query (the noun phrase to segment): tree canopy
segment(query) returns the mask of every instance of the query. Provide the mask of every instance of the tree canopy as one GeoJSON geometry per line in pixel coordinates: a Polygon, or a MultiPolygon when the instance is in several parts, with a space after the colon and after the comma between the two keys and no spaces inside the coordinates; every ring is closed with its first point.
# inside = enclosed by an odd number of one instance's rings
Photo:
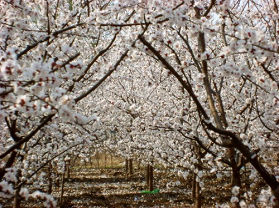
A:
{"type": "Polygon", "coordinates": [[[51,164],[61,171],[66,157],[75,156],[85,157],[94,151],[111,150],[117,155],[142,161],[147,164],[154,162],[173,169],[180,175],[187,178],[190,172],[196,173],[195,179],[202,191],[204,187],[203,178],[204,174],[215,174],[222,177],[218,170],[225,168],[231,170],[232,188],[231,204],[243,207],[256,203],[249,197],[251,185],[246,191],[246,198],[240,194],[242,184],[241,177],[243,167],[251,167],[250,178],[257,180],[259,175],[269,188],[258,195],[267,206],[278,206],[279,195],[278,168],[275,164],[278,160],[279,107],[279,88],[278,59],[279,43],[278,0],[172,0],[168,1],[158,0],[76,0],[36,0],[32,1],[10,0],[1,0],[0,5],[0,98],[0,197],[13,198],[17,193],[27,200],[30,197],[44,199],[46,207],[55,207],[56,203],[52,196],[38,191],[31,193],[25,188],[26,183],[42,183],[41,169],[47,165],[51,164]]]}

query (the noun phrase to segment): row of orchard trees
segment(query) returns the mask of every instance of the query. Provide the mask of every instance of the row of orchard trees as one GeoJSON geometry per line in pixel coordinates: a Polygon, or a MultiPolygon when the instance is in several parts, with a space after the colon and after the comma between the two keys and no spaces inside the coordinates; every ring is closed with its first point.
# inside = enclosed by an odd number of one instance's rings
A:
{"type": "MultiPolygon", "coordinates": [[[[76,1],[62,0],[37,0],[33,1],[3,0],[0,4],[1,29],[0,50],[0,117],[1,121],[0,166],[0,197],[15,198],[15,206],[19,206],[21,200],[31,197],[43,199],[47,207],[56,207],[55,202],[51,196],[38,192],[29,193],[25,185],[30,182],[40,185],[40,169],[51,164],[62,171],[64,154],[79,155],[89,154],[89,147],[107,147],[128,158],[136,157],[148,163],[154,161],[174,169],[186,178],[189,171],[194,173],[197,199],[199,199],[200,188],[204,188],[203,178],[204,174],[215,174],[220,168],[225,167],[231,170],[233,192],[231,202],[236,207],[248,205],[255,202],[243,197],[241,174],[241,167],[252,165],[251,178],[260,176],[269,187],[269,191],[264,191],[261,199],[266,199],[266,206],[278,206],[279,194],[279,185],[276,178],[278,172],[267,159],[275,160],[278,135],[278,51],[278,8],[277,1],[227,0],[174,0],[170,1],[158,0],[103,1],[93,0],[76,1]]],[[[196,207],[201,206],[200,200],[196,200],[196,207]]]]}
{"type": "MultiPolygon", "coordinates": [[[[146,163],[156,161],[175,169],[185,177],[189,171],[195,173],[197,190],[204,185],[202,177],[207,174],[216,174],[219,168],[228,167],[231,171],[231,184],[233,188],[231,203],[237,207],[261,201],[267,203],[263,206],[278,206],[278,170],[274,164],[277,160],[278,136],[278,38],[278,9],[276,1],[262,1],[258,2],[248,1],[149,1],[135,6],[137,2],[121,1],[118,5],[129,10],[137,7],[133,22],[116,24],[112,21],[100,20],[100,25],[122,28],[123,35],[129,38],[142,28],[147,28],[143,35],[138,36],[139,40],[127,58],[121,71],[114,74],[104,92],[109,106],[103,106],[105,114],[101,116],[115,135],[112,141],[107,142],[129,158],[135,153],[140,160],[145,159],[146,163]],[[251,164],[250,179],[255,182],[258,174],[269,186],[269,191],[263,191],[260,197],[250,195],[255,183],[250,184],[245,199],[242,187],[242,169],[251,164]]],[[[195,206],[201,206],[198,199],[195,206]]]]}

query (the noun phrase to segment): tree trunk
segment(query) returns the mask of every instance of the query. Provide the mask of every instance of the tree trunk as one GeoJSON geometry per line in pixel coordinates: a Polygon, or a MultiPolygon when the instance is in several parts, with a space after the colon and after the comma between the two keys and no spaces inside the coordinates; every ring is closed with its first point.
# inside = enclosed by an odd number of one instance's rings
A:
{"type": "Polygon", "coordinates": [[[195,208],[201,208],[201,198],[200,191],[200,187],[198,182],[195,182],[195,208]]]}
{"type": "Polygon", "coordinates": [[[133,174],[133,159],[129,159],[129,165],[128,163],[129,167],[129,175],[132,176],[133,174]]]}
{"type": "MultiPolygon", "coordinates": [[[[201,189],[199,184],[200,179],[198,175],[199,174],[194,174],[194,178],[195,184],[194,188],[195,190],[195,196],[194,200],[195,208],[201,208],[202,204],[201,197],[201,189]],[[199,180],[197,180],[198,178],[199,180]]],[[[197,156],[198,162],[198,164],[196,164],[196,169],[197,167],[198,171],[201,171],[202,169],[202,165],[201,158],[203,157],[202,154],[200,146],[198,146],[195,142],[195,152],[197,156]]]]}
{"type": "Polygon", "coordinates": [[[61,206],[63,204],[63,200],[64,190],[65,176],[65,168],[64,166],[64,170],[61,177],[62,177],[61,185],[60,196],[60,200],[59,201],[61,206]]]}
{"type": "Polygon", "coordinates": [[[111,153],[110,156],[110,166],[113,167],[113,157],[111,153]]]}
{"type": "Polygon", "coordinates": [[[232,171],[231,182],[232,187],[236,186],[241,187],[241,182],[239,168],[237,167],[232,167],[232,171]]]}
{"type": "Polygon", "coordinates": [[[154,188],[154,181],[153,170],[153,166],[148,164],[146,170],[146,183],[147,187],[151,192],[154,188]]]}
{"type": "Polygon", "coordinates": [[[141,165],[140,160],[139,162],[138,160],[137,167],[139,171],[141,167],[141,165]]]}
{"type": "MultiPolygon", "coordinates": [[[[20,208],[20,204],[22,199],[19,194],[20,193],[20,189],[22,188],[18,187],[15,191],[14,201],[13,208],[20,208]]],[[[20,181],[21,175],[21,170],[17,170],[16,176],[17,178],[17,183],[16,181],[15,186],[17,186],[17,184],[20,184],[21,180],[20,181]]]]}
{"type": "Polygon", "coordinates": [[[196,180],[198,176],[194,173],[193,172],[192,187],[192,198],[194,203],[194,207],[197,208],[201,208],[201,198],[200,189],[199,182],[196,181],[196,180]]]}
{"type": "Polygon", "coordinates": [[[148,188],[149,186],[149,185],[150,179],[149,181],[150,176],[150,172],[149,168],[150,170],[150,165],[148,164],[146,168],[146,184],[148,188]]]}
{"type": "Polygon", "coordinates": [[[236,186],[241,187],[241,180],[239,168],[235,167],[232,167],[231,183],[232,188],[233,187],[236,186]]]}
{"type": "Polygon", "coordinates": [[[94,166],[92,159],[91,155],[90,157],[89,155],[89,161],[91,168],[93,168],[93,164],[94,166]]]}
{"type": "Polygon", "coordinates": [[[129,164],[128,159],[125,159],[125,168],[126,176],[128,177],[129,168],[129,164]]]}
{"type": "Polygon", "coordinates": [[[97,166],[98,170],[100,167],[100,163],[99,158],[100,160],[99,155],[99,153],[97,151],[95,158],[96,158],[97,166]]]}
{"type": "Polygon", "coordinates": [[[19,194],[20,190],[20,188],[17,188],[15,192],[14,201],[14,203],[13,208],[20,208],[21,198],[19,194]]]}
{"type": "Polygon", "coordinates": [[[67,179],[71,178],[70,177],[70,161],[68,161],[66,168],[67,166],[67,179]]]}
{"type": "Polygon", "coordinates": [[[107,153],[105,152],[104,158],[105,162],[104,166],[106,169],[107,165],[107,153]]]}
{"type": "Polygon", "coordinates": [[[52,167],[51,163],[49,163],[48,172],[48,189],[47,193],[50,194],[52,193],[52,175],[51,177],[52,173],[52,167]]]}
{"type": "Polygon", "coordinates": [[[192,197],[193,201],[195,201],[196,193],[196,175],[197,174],[193,173],[192,184],[192,197]]]}
{"type": "Polygon", "coordinates": [[[155,188],[153,187],[154,183],[153,171],[153,167],[151,164],[149,167],[149,190],[151,191],[155,188]]]}
{"type": "Polygon", "coordinates": [[[235,158],[236,153],[234,148],[231,148],[228,150],[231,164],[232,169],[231,180],[231,185],[232,187],[236,186],[241,187],[241,182],[240,171],[235,158]]]}
{"type": "MultiPolygon", "coordinates": [[[[232,167],[232,171],[231,182],[232,187],[236,186],[241,187],[241,183],[240,172],[238,167],[232,167]]],[[[239,202],[235,202],[237,203],[233,203],[232,206],[234,208],[240,208],[240,206],[239,202]]],[[[240,192],[235,196],[239,198],[237,199],[240,199],[241,192],[240,194],[240,192]]]]}

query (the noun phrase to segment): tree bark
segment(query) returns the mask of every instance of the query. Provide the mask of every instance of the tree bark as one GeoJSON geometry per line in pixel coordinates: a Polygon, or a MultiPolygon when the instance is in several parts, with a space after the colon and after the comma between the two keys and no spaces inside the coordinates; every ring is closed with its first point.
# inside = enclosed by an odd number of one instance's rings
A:
{"type": "Polygon", "coordinates": [[[129,168],[129,163],[128,159],[125,159],[125,169],[126,175],[128,178],[129,168]]]}
{"type": "Polygon", "coordinates": [[[146,168],[146,184],[148,188],[149,186],[150,178],[149,180],[150,176],[150,172],[149,168],[150,170],[150,165],[148,164],[146,168]]]}
{"type": "Polygon", "coordinates": [[[17,188],[15,192],[14,201],[14,203],[13,208],[20,208],[21,198],[19,194],[20,190],[20,188],[17,188]]]}
{"type": "Polygon", "coordinates": [[[196,187],[195,189],[196,185],[196,175],[197,174],[193,173],[192,184],[192,197],[193,201],[195,201],[196,193],[196,187]]]}
{"type": "Polygon", "coordinates": [[[99,153],[97,151],[95,158],[96,158],[97,166],[98,170],[100,167],[100,160],[99,162],[100,158],[99,153]]]}
{"type": "Polygon", "coordinates": [[[146,170],[146,183],[148,190],[152,191],[154,188],[154,179],[153,170],[153,166],[148,164],[146,170]]]}
{"type": "Polygon", "coordinates": [[[133,159],[129,159],[129,174],[130,176],[133,175],[133,159]]]}
{"type": "Polygon", "coordinates": [[[47,193],[50,194],[52,193],[52,175],[51,177],[52,173],[52,166],[50,161],[48,169],[48,189],[47,193]]]}
{"type": "Polygon", "coordinates": [[[137,165],[138,170],[140,170],[141,166],[141,162],[139,161],[138,160],[137,165]]]}
{"type": "Polygon", "coordinates": [[[106,169],[107,165],[107,153],[105,152],[104,158],[105,162],[104,166],[106,169]]]}
{"type": "MultiPolygon", "coordinates": [[[[20,191],[20,187],[18,187],[15,191],[14,201],[13,208],[20,208],[21,201],[22,199],[20,195],[19,196],[20,191]]],[[[21,170],[17,170],[16,176],[17,178],[17,183],[16,181],[15,186],[18,184],[20,184],[21,180],[20,181],[21,177],[21,170]]]]}
{"type": "Polygon", "coordinates": [[[151,164],[149,167],[149,190],[151,191],[155,188],[153,187],[154,185],[154,178],[153,171],[153,167],[151,164]]]}
{"type": "Polygon", "coordinates": [[[200,191],[200,187],[198,182],[195,182],[195,208],[201,208],[201,198],[200,191]]]}
{"type": "Polygon", "coordinates": [[[64,170],[61,177],[62,177],[61,184],[60,197],[59,202],[61,206],[63,203],[64,188],[65,178],[65,168],[67,167],[64,167],[64,170]]]}
{"type": "Polygon", "coordinates": [[[236,186],[241,187],[241,181],[240,170],[238,166],[236,161],[235,156],[236,155],[235,150],[234,148],[230,148],[229,150],[229,154],[232,170],[231,181],[231,185],[232,187],[236,186]]]}
{"type": "Polygon", "coordinates": [[[71,178],[70,177],[70,171],[71,173],[70,166],[70,161],[68,161],[67,164],[66,168],[67,166],[67,179],[71,178]]]}
{"type": "Polygon", "coordinates": [[[113,167],[113,156],[114,155],[110,154],[110,166],[113,167]]]}
{"type": "MultiPolygon", "coordinates": [[[[200,179],[198,180],[197,180],[199,176],[196,174],[194,174],[195,178],[194,177],[195,183],[195,187],[194,185],[195,192],[195,196],[194,200],[195,208],[201,208],[202,204],[201,197],[201,189],[199,183],[200,179]]],[[[201,160],[202,156],[201,147],[195,143],[194,145],[195,149],[195,154],[197,155],[198,163],[197,165],[196,163],[196,167],[198,171],[201,171],[202,169],[202,164],[201,160]]]]}

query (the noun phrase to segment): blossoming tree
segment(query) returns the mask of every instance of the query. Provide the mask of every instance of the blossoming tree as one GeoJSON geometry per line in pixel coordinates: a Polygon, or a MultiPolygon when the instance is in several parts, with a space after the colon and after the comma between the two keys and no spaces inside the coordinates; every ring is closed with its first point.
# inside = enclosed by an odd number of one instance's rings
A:
{"type": "MultiPolygon", "coordinates": [[[[159,73],[164,68],[182,86],[184,95],[190,108],[182,108],[184,112],[173,123],[168,119],[163,127],[179,132],[185,138],[196,142],[203,150],[226,163],[232,170],[232,186],[241,187],[241,168],[249,162],[270,187],[275,198],[270,198],[270,204],[278,202],[278,183],[276,179],[277,169],[273,166],[264,166],[262,162],[269,157],[276,159],[276,152],[274,148],[277,144],[278,120],[277,113],[278,109],[277,48],[277,15],[278,9],[276,1],[271,2],[265,1],[260,2],[242,1],[151,1],[141,2],[133,1],[127,2],[119,1],[118,6],[124,8],[137,8],[138,13],[134,17],[134,23],[127,24],[99,23],[107,26],[124,28],[123,31],[129,36],[129,30],[133,32],[142,27],[149,26],[144,35],[139,36],[141,44],[137,43],[136,47],[139,52],[131,55],[134,65],[131,66],[131,72],[137,64],[135,60],[140,60],[139,65],[146,61],[152,68],[151,61],[162,64],[156,67],[159,73]],[[148,55],[143,58],[144,54],[148,55]]],[[[237,206],[240,200],[235,191],[231,201],[237,206]]],[[[176,96],[182,95],[178,89],[176,96]]],[[[148,123],[145,119],[142,123],[148,123]]],[[[252,171],[251,176],[256,172],[252,171]]]]}
{"type": "MultiPolygon", "coordinates": [[[[147,161],[156,159],[163,164],[176,168],[185,176],[184,170],[189,170],[195,173],[196,193],[203,187],[202,178],[204,172],[215,173],[219,166],[230,167],[232,174],[232,195],[231,202],[236,206],[246,206],[247,199],[242,194],[241,168],[248,165],[253,167],[250,176],[255,179],[257,173],[270,188],[270,192],[264,191],[263,197],[267,204],[278,206],[279,194],[278,169],[270,164],[269,158],[275,161],[278,136],[278,6],[276,1],[228,0],[181,0],[164,1],[160,0],[76,1],[40,1],[2,0],[0,4],[1,27],[0,52],[0,108],[1,130],[0,157],[1,161],[0,180],[1,197],[15,197],[15,204],[19,203],[21,197],[25,198],[32,197],[44,199],[48,207],[56,206],[52,197],[39,192],[29,193],[23,186],[32,176],[36,177],[35,182],[40,180],[39,170],[59,157],[58,168],[63,166],[63,153],[81,146],[87,147],[99,141],[103,142],[107,131],[116,133],[116,140],[108,140],[107,145],[127,156],[143,153],[148,156],[147,161]],[[100,116],[100,124],[97,120],[96,115],[100,116]],[[37,166],[34,161],[41,161],[37,166]]],[[[83,148],[84,155],[90,148],[83,148]]],[[[198,199],[195,206],[201,207],[198,199]]]]}

